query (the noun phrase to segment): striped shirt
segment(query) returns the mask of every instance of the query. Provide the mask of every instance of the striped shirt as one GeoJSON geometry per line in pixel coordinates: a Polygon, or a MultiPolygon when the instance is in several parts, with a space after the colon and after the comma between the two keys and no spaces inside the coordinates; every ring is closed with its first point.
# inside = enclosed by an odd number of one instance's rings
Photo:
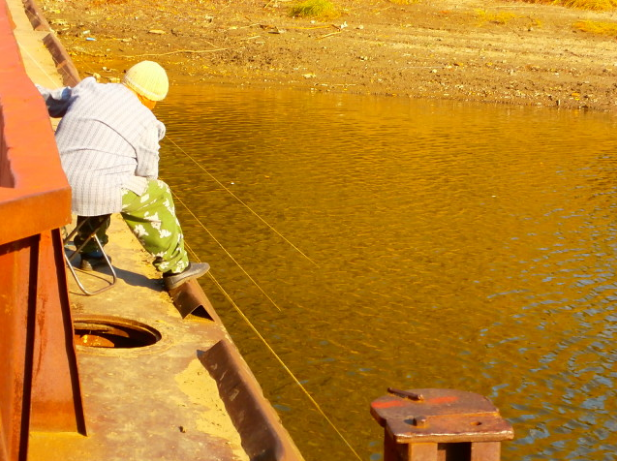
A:
{"type": "Polygon", "coordinates": [[[165,127],[148,108],[144,106],[133,92],[121,84],[100,84],[90,76],[72,88],[68,87],[52,90],[37,86],[45,101],[51,117],[62,117],[55,134],[63,168],[73,191],[72,202],[73,213],[83,216],[95,216],[119,212],[122,208],[122,189],[128,189],[141,196],[146,188],[148,179],[157,179],[160,141],[165,135],[165,127]]]}

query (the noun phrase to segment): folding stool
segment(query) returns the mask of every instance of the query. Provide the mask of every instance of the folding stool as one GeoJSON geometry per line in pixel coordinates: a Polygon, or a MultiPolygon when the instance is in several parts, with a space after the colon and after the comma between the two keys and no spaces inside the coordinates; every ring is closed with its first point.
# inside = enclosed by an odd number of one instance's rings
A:
{"type": "Polygon", "coordinates": [[[73,276],[77,284],[84,294],[91,296],[102,292],[112,287],[117,282],[117,276],[109,258],[105,252],[103,247],[97,235],[98,230],[105,225],[110,215],[87,217],[77,224],[75,228],[67,234],[63,240],[63,244],[65,249],[64,256],[69,269],[73,276]],[[88,291],[79,278],[72,263],[73,259],[90,241],[94,241],[103,255],[104,262],[111,272],[112,280],[106,280],[108,285],[94,291],[88,291]],[[73,250],[68,249],[67,246],[81,228],[90,223],[94,223],[92,230],[84,242],[73,250]],[[101,220],[97,223],[95,220],[101,220]]]}

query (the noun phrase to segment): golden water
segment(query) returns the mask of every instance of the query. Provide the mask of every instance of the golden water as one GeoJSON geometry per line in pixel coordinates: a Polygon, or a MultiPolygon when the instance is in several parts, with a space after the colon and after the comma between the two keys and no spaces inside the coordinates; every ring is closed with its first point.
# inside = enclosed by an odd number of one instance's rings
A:
{"type": "MultiPolygon", "coordinates": [[[[526,108],[482,106],[354,96],[178,86],[156,112],[168,127],[168,140],[163,143],[161,174],[177,195],[177,206],[190,248],[211,265],[213,275],[364,461],[381,459],[382,431],[369,414],[369,404],[390,386],[408,389],[430,387],[463,389],[488,396],[515,427],[516,440],[504,444],[502,460],[617,460],[616,364],[617,286],[615,281],[617,145],[616,121],[605,115],[526,108]]],[[[333,461],[358,459],[212,282],[204,278],[204,288],[307,461],[333,461]]]]}

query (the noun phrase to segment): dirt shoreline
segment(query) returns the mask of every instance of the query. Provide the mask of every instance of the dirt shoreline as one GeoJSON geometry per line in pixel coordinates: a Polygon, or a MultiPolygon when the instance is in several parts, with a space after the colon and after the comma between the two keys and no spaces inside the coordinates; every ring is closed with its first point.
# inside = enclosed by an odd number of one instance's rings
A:
{"type": "Polygon", "coordinates": [[[324,22],[289,17],[290,2],[280,0],[235,2],[219,0],[160,0],[153,4],[145,0],[113,3],[103,0],[38,0],[41,8],[82,74],[99,74],[103,81],[117,78],[129,64],[145,59],[160,61],[177,82],[196,81],[253,87],[296,88],[324,92],[341,92],[429,99],[440,99],[617,112],[617,45],[614,37],[593,35],[579,30],[574,25],[580,21],[616,22],[617,12],[594,12],[509,1],[475,0],[422,0],[405,5],[371,0],[336,2],[346,10],[339,18],[324,22]]]}

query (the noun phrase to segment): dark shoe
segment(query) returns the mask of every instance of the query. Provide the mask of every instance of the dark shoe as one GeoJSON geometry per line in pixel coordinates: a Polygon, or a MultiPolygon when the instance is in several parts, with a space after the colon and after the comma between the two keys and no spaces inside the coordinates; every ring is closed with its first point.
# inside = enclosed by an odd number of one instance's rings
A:
{"type": "Polygon", "coordinates": [[[202,276],[207,273],[210,268],[209,263],[189,263],[188,267],[181,273],[164,273],[163,277],[166,289],[170,290],[174,289],[191,280],[202,276]]]}
{"type": "MultiPolygon", "coordinates": [[[[97,267],[107,264],[104,257],[103,253],[99,250],[87,253],[82,253],[81,256],[80,269],[86,271],[93,271],[97,267]]],[[[110,263],[112,258],[108,256],[110,263]]]]}

